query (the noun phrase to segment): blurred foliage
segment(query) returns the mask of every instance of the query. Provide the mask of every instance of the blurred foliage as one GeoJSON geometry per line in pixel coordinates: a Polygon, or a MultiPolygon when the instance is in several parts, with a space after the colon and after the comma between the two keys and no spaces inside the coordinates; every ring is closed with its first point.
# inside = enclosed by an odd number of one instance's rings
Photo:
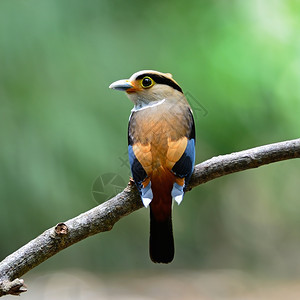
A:
{"type": "MultiPolygon", "coordinates": [[[[1,240],[0,259],[4,257],[49,227],[89,209],[97,204],[91,193],[95,180],[105,174],[120,174],[125,184],[129,177],[127,158],[127,123],[132,105],[125,95],[108,89],[108,85],[115,80],[129,77],[134,72],[144,69],[153,69],[171,73],[193,101],[192,105],[195,111],[197,135],[197,162],[219,155],[270,143],[299,137],[300,119],[300,39],[299,2],[290,0],[255,1],[165,1],[51,0],[1,0],[0,5],[0,233],[1,240]]],[[[148,259],[148,211],[143,209],[121,220],[112,231],[88,239],[64,251],[40,266],[40,270],[59,269],[70,266],[105,271],[168,268],[235,268],[256,270],[281,275],[300,274],[300,240],[299,161],[293,160],[221,178],[195,189],[186,195],[182,205],[174,208],[174,227],[176,246],[176,260],[169,266],[156,266],[148,259]]]]}

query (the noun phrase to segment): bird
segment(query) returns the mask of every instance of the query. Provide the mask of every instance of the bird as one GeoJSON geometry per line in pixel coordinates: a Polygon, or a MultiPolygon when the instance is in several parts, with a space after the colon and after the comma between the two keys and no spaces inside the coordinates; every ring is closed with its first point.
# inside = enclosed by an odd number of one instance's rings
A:
{"type": "Polygon", "coordinates": [[[180,205],[193,171],[195,162],[195,125],[192,110],[181,88],[170,73],[164,73],[152,70],[143,70],[133,74],[130,78],[116,81],[111,84],[109,88],[125,92],[134,105],[129,118],[128,131],[128,150],[129,160],[132,177],[140,194],[144,207],[150,206],[150,227],[149,250],[151,260],[155,263],[170,263],[174,257],[174,242],[172,222],[172,204],[175,200],[180,205]]]}

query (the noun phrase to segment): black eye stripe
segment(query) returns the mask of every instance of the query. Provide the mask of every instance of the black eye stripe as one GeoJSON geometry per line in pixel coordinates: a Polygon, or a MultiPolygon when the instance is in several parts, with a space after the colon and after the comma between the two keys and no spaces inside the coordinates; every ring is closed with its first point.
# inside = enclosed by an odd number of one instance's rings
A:
{"type": "Polygon", "coordinates": [[[179,85],[178,85],[172,80],[164,76],[156,74],[150,73],[145,73],[140,75],[136,78],[137,80],[142,79],[147,76],[148,77],[152,78],[153,81],[159,84],[163,84],[168,85],[172,87],[182,93],[183,93],[182,90],[179,85]]]}

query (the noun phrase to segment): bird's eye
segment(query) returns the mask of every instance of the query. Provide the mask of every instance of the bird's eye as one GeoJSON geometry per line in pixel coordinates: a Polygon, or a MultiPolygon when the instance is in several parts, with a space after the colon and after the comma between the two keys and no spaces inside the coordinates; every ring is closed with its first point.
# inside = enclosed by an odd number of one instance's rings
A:
{"type": "Polygon", "coordinates": [[[143,78],[141,84],[143,88],[150,88],[154,83],[154,81],[149,77],[147,76],[143,78]]]}

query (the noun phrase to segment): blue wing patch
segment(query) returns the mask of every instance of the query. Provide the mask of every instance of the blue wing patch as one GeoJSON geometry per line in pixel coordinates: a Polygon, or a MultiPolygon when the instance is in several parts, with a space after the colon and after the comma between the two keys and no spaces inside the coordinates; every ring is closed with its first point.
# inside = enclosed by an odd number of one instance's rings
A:
{"type": "Polygon", "coordinates": [[[129,160],[131,171],[133,178],[137,185],[140,190],[142,182],[146,179],[147,175],[146,172],[136,157],[133,150],[131,145],[129,145],[128,148],[129,160]]]}
{"type": "Polygon", "coordinates": [[[180,159],[176,162],[172,169],[172,172],[177,176],[181,178],[185,178],[185,184],[186,186],[192,174],[194,168],[195,160],[195,141],[194,139],[190,139],[187,144],[187,146],[183,154],[180,159]]]}
{"type": "Polygon", "coordinates": [[[147,173],[146,172],[136,157],[133,150],[131,145],[128,146],[129,161],[132,175],[136,185],[140,193],[144,206],[147,207],[153,199],[153,195],[151,187],[151,182],[149,181],[148,185],[144,187],[143,184],[142,184],[147,177],[147,173]]]}
{"type": "Polygon", "coordinates": [[[171,192],[172,197],[178,204],[179,205],[183,199],[184,192],[187,185],[193,172],[195,160],[195,141],[194,139],[190,139],[187,144],[187,146],[183,154],[180,159],[176,162],[172,169],[172,172],[177,176],[185,179],[184,181],[184,185],[182,186],[178,184],[175,182],[173,186],[173,188],[171,192]]]}

